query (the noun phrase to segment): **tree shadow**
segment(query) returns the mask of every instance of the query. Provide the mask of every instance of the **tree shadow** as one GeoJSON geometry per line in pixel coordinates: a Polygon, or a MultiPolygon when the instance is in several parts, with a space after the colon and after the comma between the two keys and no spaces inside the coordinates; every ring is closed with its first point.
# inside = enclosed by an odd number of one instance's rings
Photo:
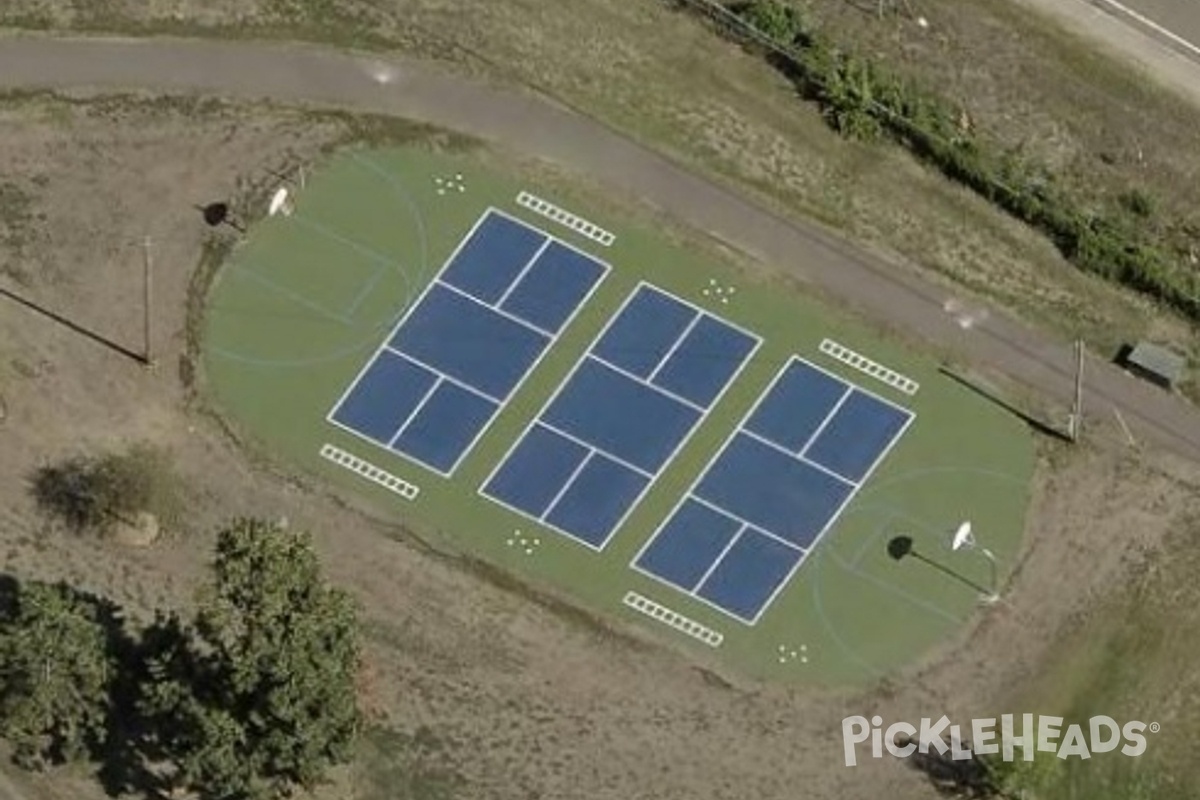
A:
{"type": "Polygon", "coordinates": [[[935,569],[944,575],[974,590],[984,596],[990,596],[994,594],[994,589],[990,590],[938,561],[926,556],[915,549],[912,538],[908,536],[896,536],[887,541],[887,552],[891,558],[898,561],[906,557],[911,557],[935,569]]]}
{"type": "Polygon", "coordinates": [[[17,610],[17,602],[20,584],[14,577],[5,573],[0,573],[0,624],[10,623],[15,617],[17,610]]]}
{"type": "Polygon", "coordinates": [[[140,353],[113,340],[19,294],[6,288],[0,287],[0,295],[49,320],[124,357],[134,361],[143,366],[147,365],[148,361],[144,353],[140,353]]]}
{"type": "Polygon", "coordinates": [[[91,475],[93,470],[91,462],[81,456],[53,464],[39,467],[30,478],[30,490],[37,508],[45,515],[59,520],[77,533],[97,522],[97,500],[91,475]]]}
{"type": "MultiPolygon", "coordinates": [[[[122,654],[122,673],[113,687],[112,713],[104,751],[97,754],[100,767],[97,776],[105,792],[112,798],[132,793],[155,799],[171,797],[174,786],[156,766],[169,759],[172,753],[161,734],[161,721],[146,715],[141,707],[142,687],[147,686],[153,678],[148,665],[168,653],[190,659],[191,654],[185,629],[176,617],[160,614],[153,623],[142,631],[139,639],[127,641],[128,647],[122,654]]],[[[176,659],[168,659],[169,668],[177,669],[176,659]]]]}
{"type": "MultiPolygon", "coordinates": [[[[155,623],[138,637],[132,633],[122,608],[112,600],[59,582],[56,587],[88,612],[103,631],[105,654],[113,668],[103,735],[85,743],[87,759],[98,766],[97,777],[106,793],[112,797],[133,793],[150,798],[167,797],[167,788],[152,767],[163,755],[151,746],[150,722],[140,713],[138,701],[141,686],[148,677],[146,667],[148,651],[159,652],[170,647],[178,648],[186,641],[183,627],[155,623]]],[[[18,618],[22,582],[10,574],[0,572],[0,625],[10,624],[18,618]]],[[[49,767],[69,761],[64,750],[51,741],[46,762],[49,767]]]]}
{"type": "Polygon", "coordinates": [[[964,387],[968,389],[1019,419],[1035,431],[1049,437],[1065,442],[1071,442],[1071,438],[1068,433],[1029,413],[1003,398],[996,392],[944,365],[939,368],[939,372],[964,387]]]}
{"type": "MultiPolygon", "coordinates": [[[[929,753],[915,752],[904,760],[908,767],[925,775],[936,792],[941,796],[955,798],[968,798],[972,800],[1017,800],[999,785],[994,771],[988,762],[972,752],[970,759],[954,760],[949,751],[943,754],[930,747],[929,753]]],[[[911,736],[897,737],[897,743],[901,746],[918,743],[911,736]]],[[[964,747],[970,748],[969,743],[964,743],[964,747]]]]}

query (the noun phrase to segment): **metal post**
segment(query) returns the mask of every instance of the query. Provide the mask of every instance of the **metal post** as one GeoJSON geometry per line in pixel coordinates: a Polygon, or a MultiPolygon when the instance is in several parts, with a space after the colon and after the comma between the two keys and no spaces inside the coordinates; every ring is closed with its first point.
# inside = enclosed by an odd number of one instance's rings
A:
{"type": "Polygon", "coordinates": [[[147,367],[152,367],[154,363],[152,336],[152,272],[151,249],[151,238],[146,236],[143,243],[143,272],[144,294],[143,298],[144,314],[144,362],[147,367]]]}
{"type": "Polygon", "coordinates": [[[980,552],[986,557],[990,565],[992,594],[986,600],[990,602],[994,602],[999,599],[998,570],[997,563],[993,553],[988,549],[983,547],[979,547],[980,552]]]}
{"type": "Polygon", "coordinates": [[[1074,405],[1071,418],[1071,441],[1078,441],[1082,419],[1082,392],[1084,357],[1085,350],[1084,341],[1081,339],[1076,341],[1077,366],[1075,388],[1074,405]]]}

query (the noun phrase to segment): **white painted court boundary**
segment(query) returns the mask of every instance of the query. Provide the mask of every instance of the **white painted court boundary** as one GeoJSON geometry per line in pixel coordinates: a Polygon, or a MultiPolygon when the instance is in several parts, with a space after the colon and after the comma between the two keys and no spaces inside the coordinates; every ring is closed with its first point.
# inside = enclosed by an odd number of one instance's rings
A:
{"type": "Polygon", "coordinates": [[[319,452],[323,458],[360,475],[382,486],[408,500],[415,500],[419,493],[419,487],[400,478],[360,458],[331,444],[324,444],[319,452]]]}
{"type": "Polygon", "coordinates": [[[611,245],[615,240],[615,235],[592,223],[530,193],[522,191],[518,195],[516,199],[517,204],[529,209],[579,233],[606,247],[611,245]]]}
{"type": "Polygon", "coordinates": [[[723,642],[723,634],[700,624],[634,591],[628,591],[623,599],[623,604],[663,623],[712,647],[717,647],[723,642]]]}
{"type": "Polygon", "coordinates": [[[868,358],[830,339],[824,339],[819,346],[820,351],[842,362],[867,375],[883,382],[909,395],[915,395],[919,388],[919,383],[887,368],[868,358]]]}

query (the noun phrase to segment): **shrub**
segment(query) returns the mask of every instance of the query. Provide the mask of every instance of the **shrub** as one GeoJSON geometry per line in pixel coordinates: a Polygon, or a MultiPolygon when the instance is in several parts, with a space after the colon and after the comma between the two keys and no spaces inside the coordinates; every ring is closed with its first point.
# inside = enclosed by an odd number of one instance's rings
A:
{"type": "Polygon", "coordinates": [[[807,38],[809,29],[803,14],[798,7],[776,0],[753,0],[749,2],[737,3],[730,7],[731,11],[743,19],[756,29],[775,41],[785,45],[791,45],[807,38]]]}
{"type": "Polygon", "coordinates": [[[1147,219],[1153,216],[1156,206],[1153,196],[1143,190],[1136,188],[1119,195],[1118,200],[1121,207],[1138,218],[1147,219]]]}
{"type": "Polygon", "coordinates": [[[33,492],[37,503],[44,512],[62,521],[75,530],[108,533],[117,522],[131,523],[137,514],[145,512],[162,519],[171,519],[177,515],[181,485],[164,451],[145,445],[135,445],[125,452],[93,457],[80,456],[39,469],[33,477],[33,492]]]}

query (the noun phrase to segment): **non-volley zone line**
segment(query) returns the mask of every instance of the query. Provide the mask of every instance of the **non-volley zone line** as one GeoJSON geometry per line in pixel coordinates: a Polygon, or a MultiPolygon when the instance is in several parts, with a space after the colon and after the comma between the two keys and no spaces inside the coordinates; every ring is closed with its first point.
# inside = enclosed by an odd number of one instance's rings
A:
{"type": "Polygon", "coordinates": [[[724,638],[722,633],[707,627],[636,592],[628,591],[623,598],[623,604],[671,627],[714,648],[720,646],[724,638]]]}
{"type": "Polygon", "coordinates": [[[761,344],[761,338],[643,281],[624,302],[478,491],[498,504],[594,550],[601,551],[728,388],[761,344]]]}
{"type": "Polygon", "coordinates": [[[674,588],[751,626],[757,622],[913,420],[912,413],[800,358],[792,357],[630,564],[637,571],[674,588]]]}
{"type": "Polygon", "coordinates": [[[891,386],[908,395],[915,395],[919,388],[919,383],[872,360],[830,339],[823,339],[819,346],[821,352],[865,374],[891,386]]]}
{"type": "Polygon", "coordinates": [[[339,466],[349,470],[411,501],[416,499],[419,493],[419,487],[357,456],[331,444],[326,443],[320,449],[321,457],[339,466]]]}
{"type": "Polygon", "coordinates": [[[604,246],[611,246],[615,240],[615,235],[597,225],[554,204],[528,192],[523,191],[518,194],[516,200],[517,204],[569,228],[604,246]]]}
{"type": "Polygon", "coordinates": [[[356,376],[327,417],[332,424],[448,478],[483,435],[505,403],[533,371],[609,271],[609,265],[521,220],[489,207],[462,240],[435,277],[356,376]]]}

